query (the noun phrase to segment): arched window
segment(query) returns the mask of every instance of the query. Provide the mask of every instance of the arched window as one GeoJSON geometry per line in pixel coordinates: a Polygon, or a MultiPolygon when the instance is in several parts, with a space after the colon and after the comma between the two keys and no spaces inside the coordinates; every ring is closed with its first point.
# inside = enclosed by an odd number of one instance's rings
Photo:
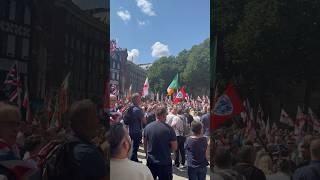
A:
{"type": "Polygon", "coordinates": [[[31,14],[29,6],[25,6],[24,19],[24,24],[31,25],[31,14]]]}
{"type": "Polygon", "coordinates": [[[8,2],[10,2],[9,18],[10,20],[14,21],[15,20],[16,12],[16,1],[12,0],[8,2]]]}

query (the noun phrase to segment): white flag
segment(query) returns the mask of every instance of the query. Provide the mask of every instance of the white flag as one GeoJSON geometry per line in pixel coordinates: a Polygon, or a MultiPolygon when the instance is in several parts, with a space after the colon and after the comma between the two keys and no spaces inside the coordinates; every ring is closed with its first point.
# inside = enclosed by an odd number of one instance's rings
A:
{"type": "Polygon", "coordinates": [[[280,121],[280,122],[285,124],[291,127],[294,127],[294,123],[293,121],[288,115],[283,108],[282,110],[281,108],[280,121]]]}

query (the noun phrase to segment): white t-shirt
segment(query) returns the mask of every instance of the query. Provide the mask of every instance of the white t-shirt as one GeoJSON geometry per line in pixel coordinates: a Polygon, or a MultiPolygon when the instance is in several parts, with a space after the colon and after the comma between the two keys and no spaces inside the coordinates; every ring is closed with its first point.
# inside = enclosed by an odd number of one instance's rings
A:
{"type": "Polygon", "coordinates": [[[152,176],[151,172],[148,167],[140,163],[135,162],[128,159],[113,159],[113,157],[110,161],[110,180],[153,180],[153,176],[152,176]]]}
{"type": "Polygon", "coordinates": [[[173,119],[176,115],[170,113],[170,114],[167,115],[166,119],[166,123],[171,126],[171,124],[173,119]]]}
{"type": "Polygon", "coordinates": [[[183,122],[181,118],[179,116],[175,116],[172,121],[171,125],[174,130],[176,134],[176,136],[183,136],[184,130],[183,122]]]}

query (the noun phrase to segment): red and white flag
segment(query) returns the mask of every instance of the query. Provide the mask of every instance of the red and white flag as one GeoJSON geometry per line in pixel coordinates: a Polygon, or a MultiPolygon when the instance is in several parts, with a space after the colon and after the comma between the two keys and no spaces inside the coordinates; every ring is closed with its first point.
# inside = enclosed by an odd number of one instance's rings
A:
{"type": "Polygon", "coordinates": [[[143,89],[142,96],[145,97],[149,94],[149,86],[148,77],[147,77],[144,84],[143,89]]]}
{"type": "Polygon", "coordinates": [[[295,124],[295,129],[294,133],[297,135],[301,135],[302,131],[303,128],[306,122],[306,117],[302,111],[303,110],[299,107],[301,106],[298,106],[297,111],[296,119],[295,124]]]}
{"type": "Polygon", "coordinates": [[[293,121],[285,111],[284,109],[281,109],[280,120],[280,122],[285,124],[291,127],[294,127],[294,123],[293,121]]]}
{"type": "Polygon", "coordinates": [[[180,102],[187,97],[186,93],[184,89],[185,88],[180,88],[174,99],[174,102],[180,102]]]}
{"type": "Polygon", "coordinates": [[[23,101],[22,106],[26,111],[26,122],[31,123],[32,123],[32,119],[30,109],[30,104],[28,92],[28,88],[27,90],[26,88],[24,97],[23,101]]]}
{"type": "Polygon", "coordinates": [[[213,116],[211,116],[211,129],[215,129],[217,128],[223,123],[227,120],[239,114],[244,111],[244,108],[242,103],[241,102],[240,98],[233,85],[230,83],[223,94],[220,96],[214,106],[213,112],[213,116]]]}

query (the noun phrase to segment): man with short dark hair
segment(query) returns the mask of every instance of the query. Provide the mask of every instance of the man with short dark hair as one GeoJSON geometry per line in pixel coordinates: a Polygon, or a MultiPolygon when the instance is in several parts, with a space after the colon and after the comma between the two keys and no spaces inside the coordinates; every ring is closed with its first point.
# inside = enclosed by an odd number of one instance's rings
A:
{"type": "Polygon", "coordinates": [[[314,139],[316,140],[311,141],[310,147],[311,161],[309,165],[302,167],[296,170],[293,176],[293,180],[319,180],[320,178],[320,138],[314,139]]]}
{"type": "Polygon", "coordinates": [[[138,153],[139,145],[142,139],[142,128],[143,124],[146,124],[146,119],[143,111],[140,107],[141,103],[141,98],[140,94],[136,93],[132,95],[132,110],[130,115],[129,113],[129,119],[130,123],[128,124],[129,128],[129,134],[132,141],[132,151],[130,159],[133,161],[139,162],[137,153],[138,153]]]}
{"type": "Polygon", "coordinates": [[[241,174],[245,176],[247,180],[254,180],[258,179],[260,180],[264,180],[266,179],[265,175],[262,170],[259,169],[253,165],[255,160],[255,156],[256,154],[254,150],[254,147],[249,145],[244,145],[240,150],[238,154],[239,161],[234,168],[234,170],[241,174]]]}
{"type": "Polygon", "coordinates": [[[82,179],[80,180],[91,179],[106,179],[107,172],[106,169],[106,163],[103,154],[99,150],[91,141],[97,134],[97,130],[99,123],[96,106],[91,100],[85,99],[87,100],[76,101],[71,107],[69,111],[69,118],[71,123],[71,127],[73,131],[72,137],[70,137],[70,141],[78,142],[72,147],[70,158],[67,163],[70,168],[69,174],[70,172],[71,179],[82,179]]]}
{"type": "Polygon", "coordinates": [[[172,175],[172,166],[171,151],[176,151],[177,147],[177,142],[176,135],[172,127],[165,123],[167,112],[166,107],[162,106],[156,107],[156,121],[153,122],[147,125],[144,131],[144,143],[145,149],[147,153],[147,165],[151,171],[153,175],[154,179],[159,178],[159,180],[172,180],[173,176],[172,175]]]}
{"type": "Polygon", "coordinates": [[[111,172],[110,177],[111,180],[116,179],[123,180],[127,179],[134,180],[153,180],[153,177],[149,169],[145,166],[139,163],[129,160],[128,157],[131,146],[131,141],[128,133],[125,127],[120,123],[118,123],[110,126],[110,139],[109,137],[110,144],[110,150],[111,154],[110,167],[111,172]]]}

